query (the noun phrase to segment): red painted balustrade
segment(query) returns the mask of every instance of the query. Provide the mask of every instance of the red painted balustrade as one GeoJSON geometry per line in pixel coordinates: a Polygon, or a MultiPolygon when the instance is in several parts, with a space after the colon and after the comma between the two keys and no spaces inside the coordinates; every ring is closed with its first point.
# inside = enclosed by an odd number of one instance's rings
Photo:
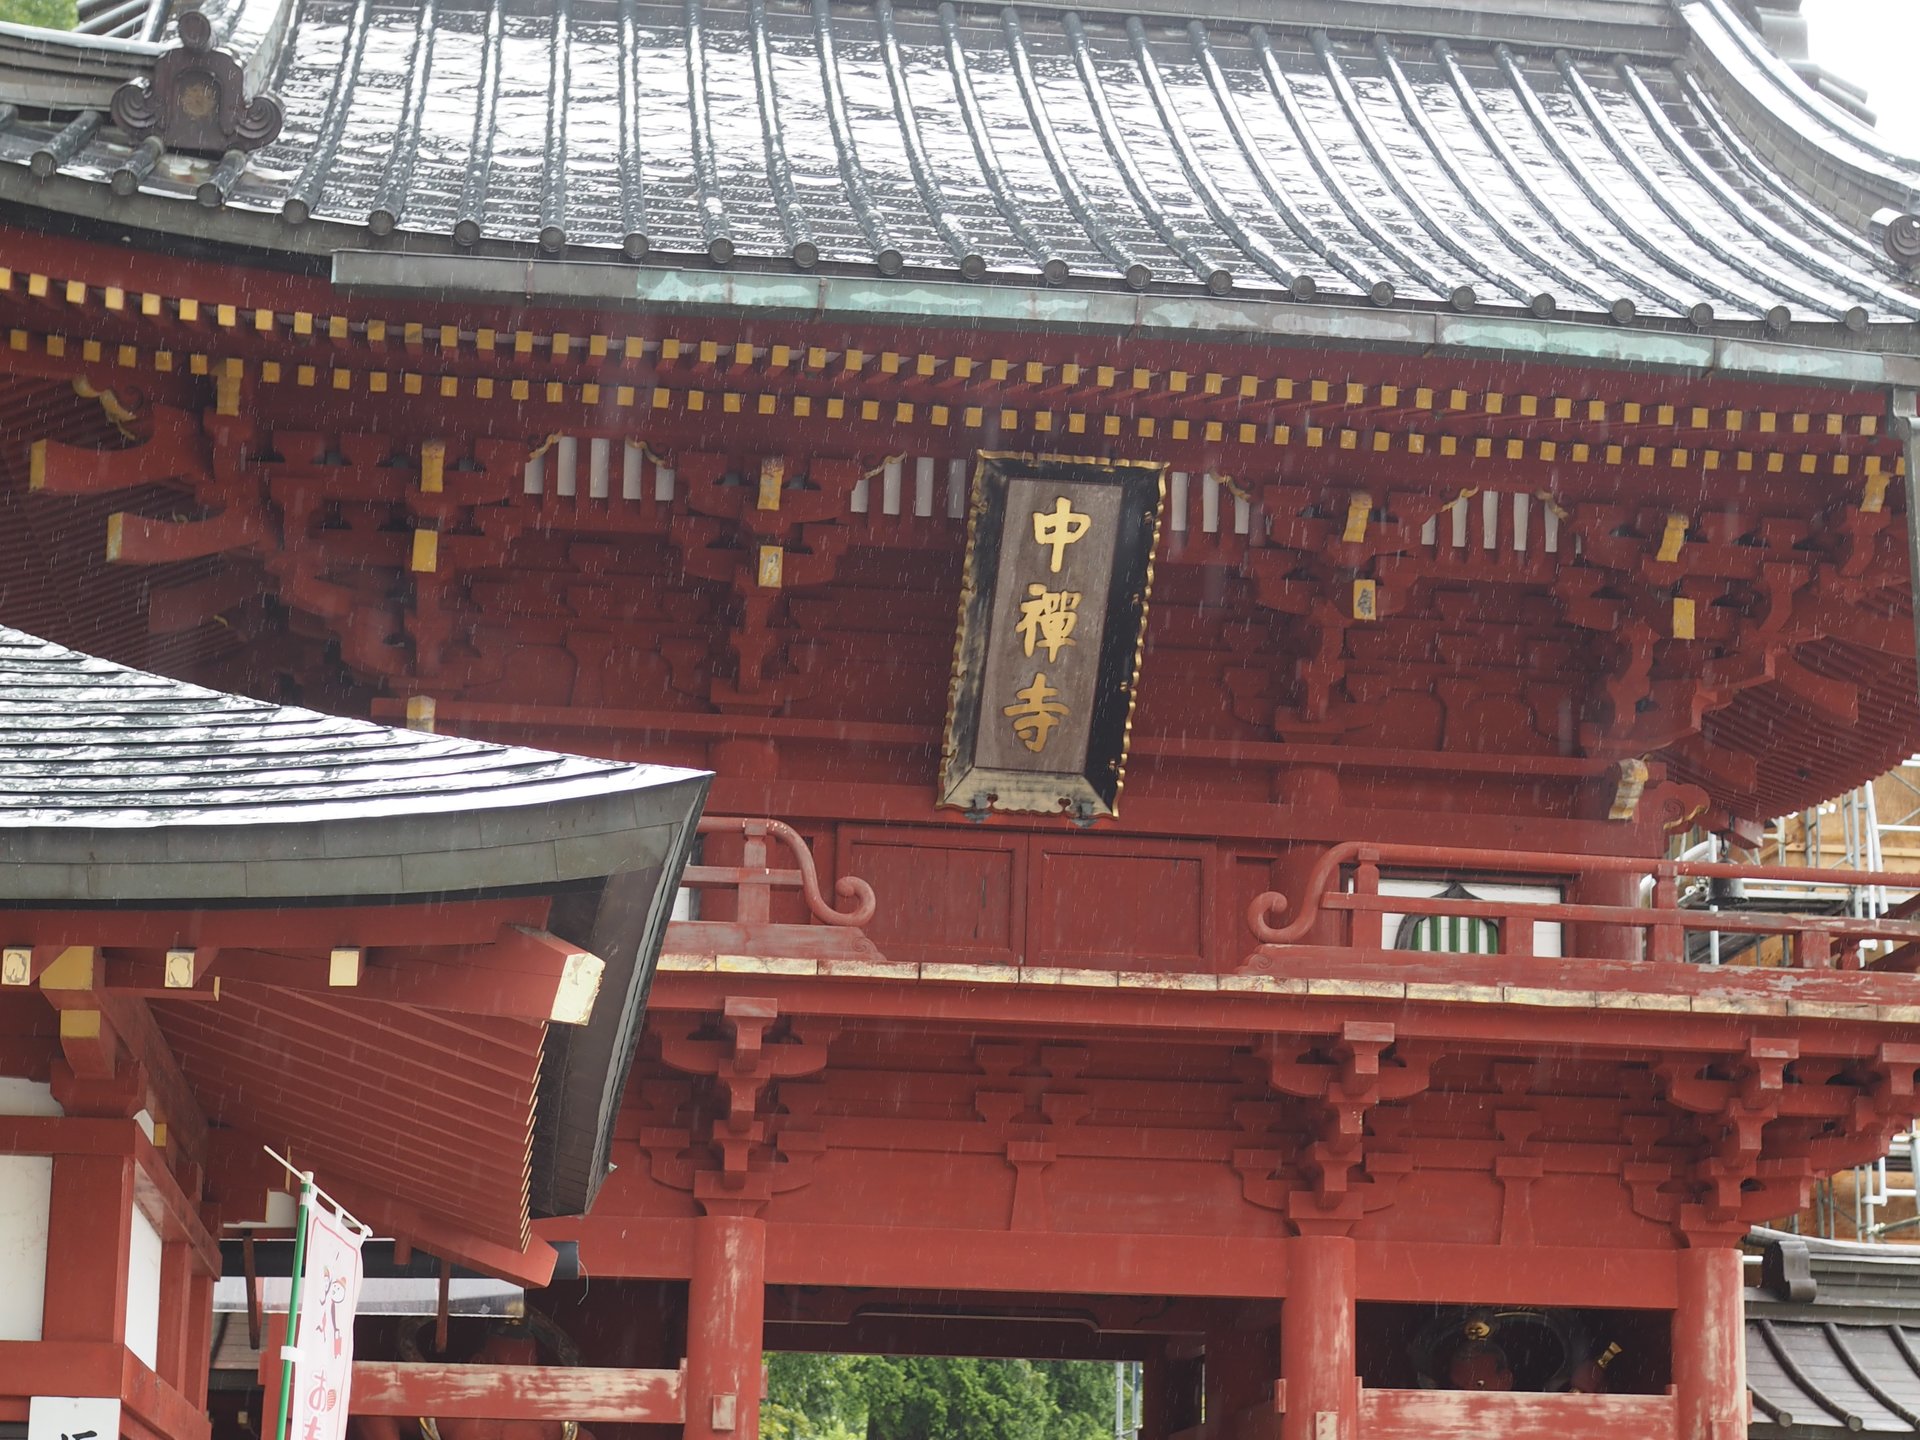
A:
{"type": "Polygon", "coordinates": [[[1288,958],[1368,957],[1376,965],[1419,965],[1476,954],[1508,961],[1682,961],[1705,953],[1704,937],[1718,933],[1726,949],[1743,948],[1743,963],[1803,970],[1870,970],[1887,974],[1920,971],[1920,914],[1901,904],[1876,917],[1821,913],[1820,897],[1873,888],[1905,891],[1920,885],[1920,875],[1579,854],[1350,842],[1324,848],[1293,895],[1264,890],[1246,903],[1226,896],[1243,919],[1216,928],[1215,943],[1182,960],[1154,952],[1058,958],[1041,947],[940,945],[935,957],[923,937],[911,935],[865,880],[848,874],[824,881],[807,839],[783,821],[709,816],[699,823],[707,854],[685,871],[685,885],[703,896],[700,919],[675,923],[667,949],[672,952],[957,963],[1180,972],[1263,971],[1288,958]],[[1704,886],[1786,887],[1807,897],[1803,909],[1708,908],[1704,886]],[[1408,943],[1408,929],[1424,918],[1434,922],[1421,943],[1408,943]],[[1557,937],[1551,950],[1536,947],[1541,933],[1557,937]]]}
{"type": "Polygon", "coordinates": [[[1388,914],[1488,922],[1474,933],[1491,941],[1486,953],[1531,958],[1537,924],[1558,925],[1573,942],[1562,954],[1576,959],[1581,940],[1611,931],[1608,958],[1621,958],[1620,939],[1643,960],[1678,963],[1686,958],[1688,934],[1754,936],[1787,942],[1773,954],[1781,964],[1803,969],[1860,969],[1909,972],[1920,967],[1920,918],[1905,918],[1905,909],[1874,917],[1682,907],[1679,887],[1686,880],[1790,885],[1831,891],[1876,887],[1902,890],[1920,885],[1920,874],[1618,857],[1349,842],[1332,848],[1319,860],[1296,900],[1272,891],[1255,896],[1246,914],[1249,927],[1264,947],[1330,943],[1367,952],[1393,948],[1382,924],[1388,914]],[[1563,896],[1611,892],[1635,897],[1628,903],[1583,903],[1381,893],[1385,874],[1551,887],[1563,896]],[[1863,960],[1863,945],[1882,951],[1863,960]]]}

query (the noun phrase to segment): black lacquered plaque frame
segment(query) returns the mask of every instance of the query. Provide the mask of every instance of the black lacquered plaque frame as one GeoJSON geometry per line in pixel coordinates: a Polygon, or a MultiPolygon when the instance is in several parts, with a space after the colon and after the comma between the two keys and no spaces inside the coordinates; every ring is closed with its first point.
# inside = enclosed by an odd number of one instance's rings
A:
{"type": "Polygon", "coordinates": [[[974,477],[938,804],[984,815],[988,810],[1067,815],[1083,822],[1117,813],[1125,772],[1164,493],[1165,464],[1009,453],[981,453],[974,477]],[[1001,582],[1003,565],[1014,564],[1028,516],[1009,514],[1009,492],[1022,481],[1039,482],[1067,499],[1100,492],[1118,497],[1111,535],[1095,536],[1098,561],[1107,568],[1097,650],[1060,678],[1063,701],[1091,708],[1082,751],[1012,765],[982,757],[984,726],[1000,722],[1001,695],[987,693],[991,646],[1013,644],[1014,607],[1007,605],[1001,582]]]}

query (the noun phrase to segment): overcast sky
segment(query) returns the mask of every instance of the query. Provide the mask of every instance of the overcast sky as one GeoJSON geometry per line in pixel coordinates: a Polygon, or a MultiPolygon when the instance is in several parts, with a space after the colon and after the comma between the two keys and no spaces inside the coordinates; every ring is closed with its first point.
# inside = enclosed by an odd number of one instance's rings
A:
{"type": "Polygon", "coordinates": [[[1920,0],[1803,0],[1802,10],[1809,20],[1812,57],[1833,73],[1869,90],[1869,103],[1879,114],[1879,129],[1891,141],[1920,158],[1920,85],[1916,84],[1912,58],[1920,48],[1920,0]]]}

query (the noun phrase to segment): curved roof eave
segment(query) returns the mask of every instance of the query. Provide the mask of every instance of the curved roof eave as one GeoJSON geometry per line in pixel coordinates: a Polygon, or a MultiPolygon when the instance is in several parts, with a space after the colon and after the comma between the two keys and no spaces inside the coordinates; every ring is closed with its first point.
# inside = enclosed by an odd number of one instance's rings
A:
{"type": "MultiPolygon", "coordinates": [[[[975,0],[909,9],[859,0],[819,0],[811,22],[760,6],[705,13],[695,0],[587,0],[503,29],[504,0],[453,20],[430,0],[353,7],[346,19],[316,0],[227,0],[218,23],[256,63],[271,55],[286,134],[213,158],[132,146],[98,118],[0,123],[0,198],[42,227],[114,226],[268,265],[310,269],[368,249],[388,268],[455,267],[630,260],[633,279],[568,299],[660,303],[714,291],[713,274],[783,278],[797,297],[820,279],[845,291],[874,275],[871,312],[917,315],[927,285],[967,277],[988,324],[1007,309],[1069,325],[1074,304],[1004,296],[1153,294],[1164,307],[1221,297],[1264,317],[1252,330],[1313,332],[1284,318],[1294,300],[1353,317],[1335,328],[1365,344],[1375,318],[1459,313],[1483,323],[1497,348],[1595,322],[1651,337],[1652,363],[1696,364],[1667,340],[1735,337],[1845,353],[1920,350],[1920,287],[1867,239],[1859,211],[1874,195],[1835,198],[1748,111],[1802,103],[1778,88],[1768,52],[1713,0],[1486,0],[1465,9],[1428,0],[1241,0],[1184,28],[1154,0],[1124,18],[1040,3],[1019,23],[975,0]],[[1680,53],[1689,34],[1717,93],[1704,96],[1680,53]],[[545,93],[501,89],[538,62],[545,93]],[[569,144],[561,124],[620,144],[569,144]],[[404,79],[403,124],[381,108],[404,79]],[[420,116],[442,120],[429,144],[420,116]]],[[[1852,137],[1864,174],[1872,141],[1852,137]]]]}
{"type": "Polygon", "coordinates": [[[0,868],[0,904],[237,903],[372,896],[415,897],[567,886],[655,867],[685,844],[711,778],[705,772],[604,761],[410,731],[222,694],[99,660],[0,625],[0,829],[9,862],[0,868]]]}
{"type": "Polygon", "coordinates": [[[1867,124],[1813,90],[1721,0],[1674,0],[1691,41],[1690,53],[1710,68],[1722,84],[1722,98],[1738,102],[1745,136],[1768,162],[1862,228],[1874,211],[1886,205],[1908,211],[1920,208],[1920,157],[1901,154],[1867,124]]]}

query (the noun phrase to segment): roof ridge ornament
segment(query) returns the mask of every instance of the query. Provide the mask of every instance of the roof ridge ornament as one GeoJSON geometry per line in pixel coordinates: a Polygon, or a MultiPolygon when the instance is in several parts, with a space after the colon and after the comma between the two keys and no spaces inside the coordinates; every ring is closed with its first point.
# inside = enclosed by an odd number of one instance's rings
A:
{"type": "Polygon", "coordinates": [[[268,91],[249,98],[245,95],[243,66],[233,56],[213,46],[211,22],[201,10],[187,10],[178,19],[179,44],[161,54],[149,79],[131,79],[116,90],[110,106],[114,122],[137,142],[158,134],[169,150],[218,155],[237,150],[250,153],[272,142],[280,134],[285,112],[278,96],[268,91]]]}
{"type": "Polygon", "coordinates": [[[1910,272],[1920,268],[1920,214],[1905,212],[1893,207],[1884,207],[1870,217],[1869,228],[1872,237],[1880,243],[1889,257],[1898,265],[1910,272]]]}

